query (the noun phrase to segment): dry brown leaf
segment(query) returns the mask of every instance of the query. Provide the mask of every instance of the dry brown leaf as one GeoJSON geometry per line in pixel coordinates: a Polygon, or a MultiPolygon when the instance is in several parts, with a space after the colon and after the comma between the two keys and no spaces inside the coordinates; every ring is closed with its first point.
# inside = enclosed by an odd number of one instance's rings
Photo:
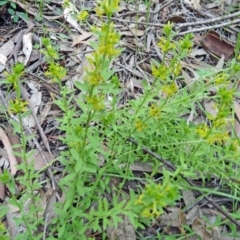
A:
{"type": "Polygon", "coordinates": [[[236,101],[234,101],[234,110],[239,122],[240,122],[240,104],[236,101]]]}
{"type": "Polygon", "coordinates": [[[145,32],[145,30],[140,30],[133,27],[134,28],[130,28],[130,31],[122,31],[121,34],[123,36],[132,36],[139,37],[144,36],[145,32]]]}
{"type": "Polygon", "coordinates": [[[92,33],[86,32],[82,32],[82,35],[77,35],[76,37],[76,35],[72,37],[72,43],[71,47],[73,47],[78,44],[85,43],[87,42],[83,41],[91,37],[92,35],[92,33]]]}
{"type": "Polygon", "coordinates": [[[191,6],[196,10],[198,10],[202,9],[202,8],[200,4],[200,0],[184,0],[185,3],[190,5],[191,6]]]}
{"type": "MultiPolygon", "coordinates": [[[[35,114],[36,114],[38,110],[41,103],[42,98],[42,94],[41,92],[37,92],[32,94],[30,99],[29,100],[30,105],[34,108],[31,110],[35,112],[35,114]]],[[[36,123],[33,116],[32,115],[31,113],[30,115],[26,116],[23,120],[24,125],[29,127],[32,128],[36,126],[36,123]]]]}
{"type": "Polygon", "coordinates": [[[175,23],[185,23],[186,21],[182,16],[178,15],[175,15],[170,17],[164,22],[166,23],[170,22],[175,23]]]}
{"type": "Polygon", "coordinates": [[[195,58],[196,56],[200,56],[205,55],[203,56],[207,55],[207,52],[202,48],[199,49],[197,46],[196,48],[192,49],[191,53],[189,55],[190,57],[195,58]]]}
{"type": "Polygon", "coordinates": [[[207,223],[202,219],[198,218],[197,220],[196,218],[192,225],[192,229],[195,233],[201,237],[201,239],[208,240],[212,240],[212,235],[207,228],[207,223]]]}
{"type": "Polygon", "coordinates": [[[40,52],[39,51],[34,49],[31,54],[30,57],[29,62],[34,62],[40,58],[40,52]]]}
{"type": "Polygon", "coordinates": [[[29,164],[30,163],[33,162],[34,169],[37,171],[38,171],[42,169],[46,166],[46,163],[47,162],[45,161],[50,162],[55,159],[54,158],[51,154],[45,151],[44,150],[41,154],[38,150],[34,150],[34,153],[32,157],[31,157],[27,160],[29,164]],[[43,158],[42,155],[43,154],[46,160],[46,161],[43,158]]]}
{"type": "Polygon", "coordinates": [[[70,42],[65,42],[59,41],[58,44],[60,53],[61,52],[72,52],[74,49],[70,46],[70,42]]]}
{"type": "Polygon", "coordinates": [[[204,105],[206,112],[214,117],[216,117],[218,112],[218,109],[216,107],[216,103],[212,100],[204,100],[204,105]]]}
{"type": "Polygon", "coordinates": [[[20,227],[18,227],[15,220],[13,219],[19,217],[20,209],[15,206],[12,205],[8,203],[8,205],[7,203],[8,211],[6,215],[8,225],[9,229],[9,233],[11,237],[11,239],[15,239],[19,234],[21,230],[20,231],[20,227]]]}
{"type": "Polygon", "coordinates": [[[22,50],[25,56],[24,66],[26,66],[28,62],[32,52],[32,38],[33,34],[32,33],[28,33],[28,34],[23,35],[23,48],[22,50]]]}
{"type": "Polygon", "coordinates": [[[17,166],[17,160],[15,156],[14,157],[13,152],[11,144],[7,136],[1,127],[0,128],[0,139],[1,139],[7,153],[9,162],[10,162],[11,174],[14,175],[17,171],[16,164],[17,166]]]}
{"type": "Polygon", "coordinates": [[[236,133],[239,138],[240,136],[240,106],[238,102],[236,101],[234,101],[234,111],[236,115],[237,119],[235,119],[234,124],[234,128],[236,133]]]}
{"type": "Polygon", "coordinates": [[[12,40],[10,40],[4,44],[0,49],[1,56],[2,55],[3,55],[7,57],[12,51],[14,47],[14,44],[12,40]]]}
{"type": "Polygon", "coordinates": [[[187,85],[191,84],[194,80],[195,79],[191,77],[186,71],[182,70],[181,70],[183,78],[184,78],[185,82],[187,85]]]}
{"type": "Polygon", "coordinates": [[[222,70],[224,66],[224,63],[225,57],[226,56],[222,55],[218,62],[216,66],[215,66],[217,70],[222,70]]]}
{"type": "Polygon", "coordinates": [[[240,125],[239,120],[238,122],[235,118],[234,123],[234,129],[236,133],[236,134],[238,137],[239,139],[240,137],[240,125]]]}
{"type": "Polygon", "coordinates": [[[220,231],[220,227],[219,226],[215,226],[213,227],[212,228],[212,240],[222,240],[220,231]]]}
{"type": "Polygon", "coordinates": [[[166,213],[162,215],[158,218],[158,223],[159,221],[160,226],[164,227],[165,226],[178,227],[184,224],[186,224],[186,215],[181,211],[179,211],[179,208],[172,208],[170,213],[166,213]]]}
{"type": "Polygon", "coordinates": [[[135,229],[133,225],[131,223],[128,216],[124,215],[122,215],[122,218],[123,222],[118,224],[118,228],[116,229],[112,227],[108,227],[107,230],[107,234],[110,240],[116,240],[114,239],[123,240],[135,240],[136,238],[135,229]]]}
{"type": "Polygon", "coordinates": [[[5,43],[1,48],[0,46],[0,73],[5,69],[5,65],[7,61],[7,56],[11,53],[14,48],[14,44],[12,40],[9,40],[9,41],[5,43]]]}
{"type": "Polygon", "coordinates": [[[209,52],[219,57],[220,57],[223,55],[224,55],[226,60],[228,60],[233,56],[234,50],[234,46],[233,46],[225,40],[221,38],[217,32],[211,31],[210,30],[203,38],[202,43],[204,48],[209,52]]]}
{"type": "Polygon", "coordinates": [[[2,36],[0,36],[0,42],[5,42],[6,40],[6,38],[2,36]]]}
{"type": "MultiPolygon", "coordinates": [[[[13,129],[9,128],[8,129],[8,134],[7,134],[11,143],[12,146],[16,145],[20,145],[20,141],[18,136],[16,135],[18,134],[13,133],[13,129]]],[[[18,164],[22,163],[22,160],[20,156],[16,156],[16,161],[17,159],[18,164]]],[[[16,148],[14,146],[14,151],[20,153],[21,153],[21,149],[20,147],[16,148]]]]}
{"type": "MultiPolygon", "coordinates": [[[[165,22],[166,19],[169,12],[170,5],[165,6],[162,10],[161,15],[160,22],[165,22]]],[[[158,4],[160,4],[159,1],[158,4]]]]}
{"type": "MultiPolygon", "coordinates": [[[[194,205],[188,212],[186,216],[186,221],[187,225],[188,225],[192,224],[195,220],[196,219],[200,217],[200,210],[198,206],[199,205],[194,205]]],[[[193,191],[191,191],[183,190],[182,193],[184,203],[187,208],[195,204],[196,200],[195,195],[194,197],[193,191]]]]}
{"type": "Polygon", "coordinates": [[[80,33],[82,33],[82,29],[80,27],[78,23],[73,17],[73,13],[78,13],[78,11],[74,5],[70,3],[70,4],[67,5],[69,6],[64,9],[64,17],[69,24],[73,27],[80,33]]]}

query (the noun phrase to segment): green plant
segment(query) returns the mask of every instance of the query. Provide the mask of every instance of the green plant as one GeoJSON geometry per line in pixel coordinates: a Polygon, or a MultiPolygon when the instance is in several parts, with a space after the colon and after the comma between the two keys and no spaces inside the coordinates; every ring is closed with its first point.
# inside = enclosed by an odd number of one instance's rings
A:
{"type": "Polygon", "coordinates": [[[17,23],[19,21],[19,17],[24,18],[22,19],[26,19],[28,18],[26,14],[23,12],[19,12],[17,11],[17,7],[16,3],[9,0],[1,0],[0,2],[0,6],[6,5],[8,6],[7,9],[8,13],[12,16],[14,22],[17,23]]]}
{"type": "MultiPolygon", "coordinates": [[[[228,85],[240,72],[238,57],[227,68],[214,74],[204,71],[199,71],[200,78],[187,87],[183,83],[181,61],[189,54],[193,44],[192,35],[188,35],[177,41],[173,41],[174,36],[173,25],[169,23],[164,26],[163,33],[158,45],[163,54],[162,63],[152,61],[152,78],[143,81],[144,93],[141,97],[130,101],[122,108],[118,108],[118,99],[121,91],[119,79],[111,67],[112,63],[121,53],[122,49],[118,47],[120,36],[110,18],[118,8],[119,0],[104,0],[97,3],[96,12],[98,16],[106,15],[107,21],[102,21],[100,27],[92,27],[93,32],[97,38],[97,42],[90,43],[94,50],[87,58],[90,67],[86,71],[84,82],[76,82],[75,86],[80,93],[77,98],[74,90],[70,90],[61,82],[67,73],[66,67],[60,65],[60,55],[49,39],[42,39],[43,47],[42,52],[45,56],[48,66],[44,76],[59,85],[60,96],[54,103],[63,111],[59,129],[65,133],[61,140],[67,147],[57,159],[64,167],[63,177],[58,184],[66,200],[56,203],[55,210],[57,217],[53,218],[47,230],[47,239],[91,239],[91,233],[96,232],[105,236],[107,227],[117,227],[122,220],[122,214],[127,215],[136,228],[142,228],[164,212],[164,208],[175,203],[180,197],[179,189],[190,189],[181,176],[201,179],[203,184],[213,176],[218,179],[235,193],[232,198],[239,201],[239,186],[229,179],[236,178],[240,174],[237,159],[239,155],[239,141],[233,129],[230,135],[229,128],[233,118],[232,104],[235,93],[236,83],[227,90],[228,85]],[[123,187],[127,180],[135,178],[129,167],[139,159],[152,165],[152,173],[146,174],[143,179],[147,184],[136,192],[131,190],[128,194],[124,192],[123,187]],[[155,179],[155,175],[163,165],[158,160],[145,154],[141,149],[145,144],[164,159],[168,159],[177,168],[173,172],[163,168],[161,182],[155,179]],[[182,116],[190,112],[196,106],[201,108],[209,122],[201,124],[188,123],[182,116]],[[217,111],[215,116],[205,113],[201,106],[204,99],[210,99],[215,102],[217,111]],[[208,93],[214,85],[219,90],[213,96],[208,93]],[[130,138],[138,143],[137,147],[131,143],[130,138]],[[117,178],[119,185],[113,183],[117,178]],[[100,158],[105,160],[102,165],[100,158]]],[[[20,217],[17,222],[23,221],[27,231],[18,236],[18,239],[41,239],[43,235],[37,229],[43,222],[38,205],[40,195],[35,193],[42,187],[37,181],[38,175],[27,161],[31,153],[27,153],[27,138],[24,133],[22,118],[30,112],[26,110],[26,103],[21,98],[20,92],[24,69],[21,64],[17,64],[3,82],[16,90],[16,99],[9,104],[9,112],[17,114],[20,124],[12,123],[16,132],[21,136],[22,157],[23,162],[18,168],[24,173],[16,179],[5,173],[0,180],[8,185],[10,193],[9,202],[20,209],[20,217]],[[19,196],[14,189],[18,182],[26,189],[19,196]],[[27,212],[23,208],[24,202],[30,199],[31,203],[27,212]]],[[[82,14],[78,20],[85,20],[86,14],[82,14]]]]}
{"type": "MultiPolygon", "coordinates": [[[[4,240],[8,240],[9,239],[7,235],[6,237],[7,233],[7,230],[2,222],[0,222],[0,239],[4,240]]],[[[4,215],[8,212],[8,208],[6,206],[2,205],[0,207],[0,218],[4,217],[4,215]]]]}
{"type": "MultiPolygon", "coordinates": [[[[16,64],[16,66],[12,68],[12,73],[6,75],[6,79],[4,83],[15,90],[16,94],[16,98],[10,101],[8,109],[9,113],[16,114],[18,118],[19,123],[15,123],[12,119],[11,122],[14,127],[14,131],[21,136],[21,144],[22,152],[20,153],[14,152],[14,154],[21,157],[24,162],[17,167],[23,174],[17,177],[16,179],[7,172],[4,173],[1,177],[1,182],[7,184],[10,193],[10,197],[8,203],[18,208],[20,212],[19,218],[15,219],[18,226],[23,222],[27,230],[24,234],[26,239],[37,239],[34,237],[34,233],[37,229],[38,224],[40,224],[41,220],[39,216],[41,210],[38,206],[39,199],[39,194],[36,194],[36,191],[42,186],[37,182],[38,174],[34,173],[33,163],[29,163],[27,160],[32,156],[32,152],[27,152],[27,141],[33,137],[31,136],[27,137],[24,132],[23,122],[23,118],[30,113],[26,108],[27,104],[21,97],[21,79],[24,73],[24,66],[21,64],[16,64]],[[19,196],[16,188],[17,185],[24,186],[24,190],[19,196]],[[25,203],[30,201],[31,203],[27,209],[24,206],[25,203]]],[[[15,239],[22,239],[21,234],[15,239]]]]}

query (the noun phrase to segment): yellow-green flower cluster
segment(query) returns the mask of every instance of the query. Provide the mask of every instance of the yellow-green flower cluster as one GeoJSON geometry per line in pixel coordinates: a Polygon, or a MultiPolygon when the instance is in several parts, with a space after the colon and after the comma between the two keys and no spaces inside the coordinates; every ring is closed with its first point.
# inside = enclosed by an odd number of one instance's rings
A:
{"type": "Polygon", "coordinates": [[[210,130],[206,123],[202,123],[204,124],[199,124],[197,128],[196,129],[197,134],[202,138],[204,138],[202,139],[206,138],[210,130]]]}
{"type": "Polygon", "coordinates": [[[180,61],[178,61],[174,62],[172,65],[171,63],[171,68],[170,68],[175,77],[176,77],[181,73],[182,67],[180,61]]]}
{"type": "Polygon", "coordinates": [[[95,9],[96,14],[99,16],[101,16],[105,14],[105,15],[110,17],[111,16],[119,9],[119,4],[120,0],[101,0],[97,2],[97,7],[95,9]]]}
{"type": "Polygon", "coordinates": [[[159,80],[161,84],[163,84],[161,91],[165,94],[168,98],[172,96],[177,92],[178,88],[175,82],[177,78],[181,73],[182,67],[181,63],[181,59],[187,55],[191,50],[193,43],[192,41],[193,35],[190,34],[185,36],[183,39],[175,42],[173,40],[175,33],[173,30],[173,23],[168,22],[163,28],[163,32],[164,36],[161,37],[158,44],[163,53],[163,58],[162,63],[156,66],[152,64],[152,74],[155,78],[155,82],[159,80]],[[169,51],[173,56],[170,61],[166,64],[166,55],[169,51]]]}
{"type": "Polygon", "coordinates": [[[230,137],[228,133],[226,132],[221,132],[219,133],[213,133],[208,136],[207,141],[211,144],[224,144],[231,139],[230,138],[230,137]]]}
{"type": "Polygon", "coordinates": [[[220,97],[221,103],[225,105],[226,107],[230,105],[232,105],[235,91],[235,89],[227,89],[227,87],[221,87],[218,91],[218,96],[220,97]]]}
{"type": "Polygon", "coordinates": [[[49,68],[48,69],[45,73],[45,76],[49,76],[51,78],[53,82],[57,82],[62,79],[66,76],[66,69],[58,64],[54,62],[50,62],[49,68]]]}
{"type": "Polygon", "coordinates": [[[93,109],[96,111],[100,111],[104,109],[104,105],[103,100],[104,100],[104,96],[98,95],[94,95],[90,97],[89,95],[87,98],[87,100],[88,104],[92,105],[93,109]]]}
{"type": "Polygon", "coordinates": [[[169,51],[176,49],[176,44],[171,42],[171,39],[167,39],[166,37],[161,37],[158,43],[159,48],[164,52],[162,53],[167,53],[169,51]]]}
{"type": "Polygon", "coordinates": [[[47,50],[43,50],[41,51],[46,57],[51,59],[52,60],[58,60],[59,58],[58,52],[57,52],[56,48],[53,47],[51,43],[50,39],[46,38],[42,38],[42,42],[46,49],[47,50]]]}
{"type": "Polygon", "coordinates": [[[10,113],[16,114],[20,114],[26,111],[27,110],[26,106],[29,104],[27,102],[17,98],[18,99],[11,100],[9,104],[9,108],[8,109],[10,113]]]}
{"type": "Polygon", "coordinates": [[[142,121],[139,119],[138,118],[135,122],[135,127],[137,131],[142,132],[145,128],[146,130],[147,126],[146,123],[142,121]]]}
{"type": "Polygon", "coordinates": [[[98,42],[99,40],[99,45],[98,54],[102,55],[106,55],[110,58],[114,56],[116,56],[120,53],[120,49],[116,48],[116,46],[119,42],[120,40],[120,36],[114,29],[114,24],[112,23],[108,24],[103,24],[100,32],[98,42]]]}
{"type": "Polygon", "coordinates": [[[76,149],[78,152],[84,144],[82,143],[84,142],[69,142],[69,147],[72,148],[76,149]]]}
{"type": "Polygon", "coordinates": [[[161,112],[161,108],[160,108],[155,104],[151,104],[149,111],[149,115],[152,117],[158,117],[156,118],[160,117],[161,112]]]}
{"type": "Polygon", "coordinates": [[[24,72],[24,65],[22,64],[17,63],[12,69],[12,73],[5,73],[7,79],[2,82],[4,83],[12,86],[16,92],[16,99],[10,100],[8,109],[9,113],[18,114],[20,114],[26,111],[28,103],[27,102],[22,100],[21,97],[21,93],[20,78],[23,76],[24,72]]]}
{"type": "Polygon", "coordinates": [[[178,89],[176,84],[174,83],[176,82],[174,82],[167,84],[163,85],[162,90],[162,92],[167,96],[165,97],[170,97],[174,95],[177,91],[178,89]]]}
{"type": "Polygon", "coordinates": [[[181,40],[179,40],[178,45],[179,45],[179,49],[180,49],[185,52],[188,53],[192,50],[193,44],[192,38],[195,36],[192,34],[188,34],[181,40]]]}
{"type": "Polygon", "coordinates": [[[231,143],[230,144],[230,148],[229,149],[234,152],[239,152],[240,150],[240,143],[239,139],[232,139],[231,143]]]}
{"type": "Polygon", "coordinates": [[[214,78],[214,81],[216,85],[224,85],[222,84],[227,85],[230,83],[229,78],[230,77],[229,74],[225,73],[221,73],[217,74],[214,78]]]}
{"type": "Polygon", "coordinates": [[[163,213],[165,211],[162,209],[168,205],[172,205],[178,197],[178,192],[177,187],[169,183],[168,184],[164,186],[160,184],[156,184],[153,182],[149,183],[151,184],[146,185],[141,195],[139,195],[135,203],[136,207],[137,206],[141,216],[147,218],[157,217],[163,213]]]}
{"type": "Polygon", "coordinates": [[[220,127],[214,125],[210,128],[206,123],[200,124],[196,129],[197,134],[203,139],[207,141],[210,144],[225,144],[231,139],[226,126],[227,125],[223,124],[227,122],[223,121],[217,121],[217,120],[213,122],[219,122],[220,127]]]}
{"type": "Polygon", "coordinates": [[[173,29],[174,25],[174,23],[171,23],[169,22],[163,26],[163,32],[165,36],[169,39],[171,39],[174,35],[173,29]]]}
{"type": "MultiPolygon", "coordinates": [[[[88,70],[87,68],[86,70],[87,74],[85,80],[86,80],[91,84],[89,85],[96,86],[104,82],[104,80],[102,76],[101,75],[99,67],[97,68],[92,67],[92,69],[88,70]]],[[[95,54],[92,55],[93,58],[88,58],[88,60],[91,64],[92,60],[94,64],[94,58],[95,54]]]]}
{"type": "Polygon", "coordinates": [[[86,21],[89,15],[87,11],[85,9],[84,11],[80,11],[77,17],[78,21],[86,21]]]}
{"type": "Polygon", "coordinates": [[[93,32],[98,35],[98,45],[94,46],[95,50],[95,52],[90,55],[87,59],[90,65],[90,68],[86,70],[87,72],[85,79],[90,85],[95,86],[105,82],[103,70],[106,69],[106,65],[107,61],[109,65],[111,60],[119,54],[121,50],[117,48],[116,47],[116,46],[120,39],[120,35],[114,30],[114,26],[113,23],[109,23],[111,24],[103,24],[101,28],[97,28],[93,29],[93,32]]]}
{"type": "Polygon", "coordinates": [[[152,75],[156,78],[161,79],[159,80],[164,81],[167,77],[169,75],[169,71],[167,67],[163,64],[160,64],[158,67],[153,65],[152,68],[152,75]]]}
{"type": "Polygon", "coordinates": [[[6,84],[14,85],[13,86],[15,90],[18,88],[19,79],[23,76],[24,72],[24,65],[22,64],[16,64],[12,69],[13,74],[10,74],[6,72],[5,73],[6,77],[7,77],[5,81],[6,84]]]}

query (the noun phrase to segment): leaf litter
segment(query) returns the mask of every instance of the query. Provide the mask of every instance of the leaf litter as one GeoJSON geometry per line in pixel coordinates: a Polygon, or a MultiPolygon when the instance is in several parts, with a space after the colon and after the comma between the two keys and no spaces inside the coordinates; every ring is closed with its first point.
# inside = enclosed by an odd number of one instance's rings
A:
{"type": "MultiPolygon", "coordinates": [[[[52,148],[57,154],[61,149],[59,139],[63,134],[57,128],[56,117],[61,117],[61,112],[54,107],[53,101],[58,93],[52,84],[44,80],[45,60],[37,46],[41,43],[40,39],[43,35],[42,28],[50,33],[50,37],[59,45],[62,56],[62,63],[68,67],[68,75],[65,82],[70,88],[74,88],[74,81],[83,81],[84,69],[87,65],[85,58],[92,50],[87,43],[93,39],[88,24],[80,24],[72,17],[72,13],[76,13],[85,8],[92,11],[97,2],[91,1],[77,2],[64,9],[61,2],[51,0],[44,4],[42,16],[39,15],[38,7],[31,2],[10,0],[16,4],[20,10],[29,14],[29,19],[25,19],[19,14],[20,22],[16,25],[4,6],[0,8],[0,79],[4,79],[4,70],[9,69],[17,62],[23,62],[27,69],[26,78],[32,79],[30,88],[29,83],[22,86],[22,91],[33,114],[25,122],[28,134],[35,133],[35,140],[29,146],[29,151],[34,150],[35,154],[29,161],[35,160],[33,164],[36,171],[47,167],[50,172],[49,176],[42,176],[49,184],[41,191],[42,207],[46,210],[43,214],[46,221],[45,231],[53,216],[53,204],[60,200],[54,182],[62,176],[53,176],[48,165],[55,157],[52,153],[52,148]],[[38,17],[42,18],[43,22],[36,21],[38,17]],[[53,20],[62,21],[63,25],[59,23],[53,20]]],[[[151,2],[149,11],[143,1],[129,2],[122,1],[120,9],[113,18],[115,26],[122,36],[120,44],[125,49],[122,55],[112,64],[121,81],[122,93],[118,104],[124,107],[129,98],[136,98],[141,95],[143,90],[141,80],[149,77],[150,85],[151,59],[162,60],[162,54],[156,43],[158,39],[162,34],[162,26],[169,21],[174,22],[179,36],[191,32],[195,33],[195,45],[187,60],[182,63],[183,68],[182,72],[185,83],[190,87],[198,80],[198,70],[207,66],[213,71],[219,71],[227,61],[232,60],[239,30],[240,14],[230,6],[240,4],[237,0],[224,1],[211,3],[207,1],[192,0],[176,1],[164,0],[151,2]],[[216,56],[220,58],[218,62],[214,61],[216,56]]],[[[137,239],[136,231],[149,238],[155,237],[157,232],[169,235],[180,233],[185,234],[182,225],[186,225],[191,228],[195,235],[191,239],[199,238],[204,239],[225,240],[240,239],[227,236],[228,231],[226,226],[213,226],[219,216],[225,217],[210,204],[203,200],[202,196],[193,191],[182,191],[183,202],[176,203],[174,208],[166,207],[166,213],[158,218],[149,229],[142,230],[134,229],[129,220],[126,216],[122,216],[123,223],[115,229],[107,229],[108,239],[137,239]]],[[[12,147],[16,142],[13,132],[7,133],[0,127],[0,138],[3,145],[0,149],[1,164],[0,174],[4,166],[8,167],[13,175],[17,174],[16,165],[20,161],[12,153],[12,147]]],[[[14,224],[13,218],[17,215],[18,210],[10,206],[10,210],[5,223],[9,228],[11,235],[14,239],[22,229],[14,224]]],[[[130,168],[135,176],[152,170],[151,164],[144,165],[140,162],[136,161],[130,168]]],[[[191,113],[185,117],[189,124],[193,122],[205,122],[206,120],[194,105],[191,113]]],[[[234,126],[237,136],[240,137],[240,109],[239,100],[236,96],[234,107],[236,116],[234,126]]],[[[206,111],[213,116],[217,114],[217,110],[212,102],[205,99],[202,106],[206,111]]],[[[0,200],[4,202],[8,194],[4,185],[0,183],[0,200]]],[[[6,89],[0,84],[1,99],[7,105],[6,89]]],[[[98,20],[93,11],[88,20],[98,26],[98,20]]],[[[125,187],[137,188],[137,184],[133,185],[127,181],[125,187]]],[[[7,126],[7,121],[0,115],[1,122],[7,126]]],[[[223,206],[227,209],[223,196],[215,201],[223,200],[223,206]]],[[[63,166],[52,165],[61,172],[63,166]]],[[[209,191],[217,186],[209,186],[209,191]]],[[[102,159],[100,165],[104,164],[104,159],[102,159]]]]}

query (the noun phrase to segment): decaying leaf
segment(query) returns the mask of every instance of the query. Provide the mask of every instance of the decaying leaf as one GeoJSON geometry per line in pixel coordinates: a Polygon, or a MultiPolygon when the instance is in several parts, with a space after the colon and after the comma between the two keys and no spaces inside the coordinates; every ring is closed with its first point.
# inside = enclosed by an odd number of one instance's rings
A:
{"type": "Polygon", "coordinates": [[[166,25],[168,22],[177,23],[185,23],[186,21],[182,16],[178,15],[175,15],[170,17],[165,21],[166,25]]]}
{"type": "Polygon", "coordinates": [[[3,129],[0,126],[0,139],[2,142],[4,146],[7,153],[9,162],[10,162],[11,172],[12,176],[13,174],[14,176],[17,171],[16,164],[17,166],[17,160],[14,154],[13,153],[12,147],[8,137],[7,136],[3,129]]]}
{"type": "Polygon", "coordinates": [[[77,22],[73,17],[72,14],[74,13],[78,13],[78,11],[74,5],[69,3],[68,8],[67,6],[64,10],[64,17],[68,23],[72,26],[80,33],[82,33],[82,30],[77,22]]]}
{"type": "Polygon", "coordinates": [[[129,219],[126,215],[122,215],[122,218],[123,222],[119,224],[117,229],[110,227],[107,228],[107,234],[110,240],[116,240],[114,239],[123,240],[135,240],[136,238],[135,230],[129,219]]]}
{"type": "Polygon", "coordinates": [[[167,226],[176,227],[180,226],[184,224],[186,224],[186,216],[181,210],[180,212],[178,208],[172,208],[170,213],[165,213],[158,218],[158,223],[159,221],[160,226],[167,226]]]}
{"type": "Polygon", "coordinates": [[[198,218],[197,220],[196,218],[192,225],[192,229],[197,235],[201,237],[201,239],[208,240],[212,240],[212,235],[211,231],[208,230],[207,223],[202,219],[198,218]]]}
{"type": "Polygon", "coordinates": [[[25,56],[24,66],[26,66],[30,58],[32,50],[32,38],[33,34],[31,33],[27,33],[29,34],[23,35],[23,50],[22,50],[25,56]]]}
{"type": "Polygon", "coordinates": [[[192,206],[188,212],[186,216],[186,221],[187,225],[193,224],[192,223],[196,220],[194,219],[200,218],[200,207],[199,209],[198,205],[195,205],[196,199],[193,193],[193,191],[188,190],[190,191],[183,190],[182,192],[183,200],[185,204],[186,208],[188,208],[192,206]]]}
{"type": "Polygon", "coordinates": [[[33,162],[34,169],[37,171],[43,169],[46,165],[48,163],[52,161],[53,160],[53,156],[46,151],[41,152],[41,153],[37,150],[35,150],[33,156],[27,160],[29,164],[30,163],[33,162]],[[46,159],[43,159],[43,155],[44,157],[46,159]]]}
{"type": "Polygon", "coordinates": [[[20,211],[19,208],[8,203],[7,205],[8,209],[9,209],[7,215],[6,213],[7,222],[9,227],[9,231],[11,238],[11,239],[15,239],[19,234],[21,231],[21,229],[19,225],[18,227],[14,219],[14,218],[18,218],[19,216],[20,211]]]}
{"type": "MultiPolygon", "coordinates": [[[[31,106],[33,106],[32,112],[33,110],[36,114],[39,108],[40,103],[41,104],[42,93],[41,92],[37,92],[33,94],[32,95],[30,99],[29,99],[31,106]]],[[[31,128],[35,127],[36,124],[34,119],[31,113],[30,115],[26,116],[23,120],[24,125],[29,127],[31,128]]]]}
{"type": "Polygon", "coordinates": [[[210,32],[206,34],[203,38],[202,42],[203,46],[206,50],[207,51],[219,57],[220,57],[223,55],[224,55],[226,60],[228,60],[233,56],[234,50],[234,46],[233,46],[225,40],[221,38],[217,32],[211,31],[210,32]]]}
{"type": "Polygon", "coordinates": [[[0,74],[5,68],[5,66],[7,61],[7,57],[12,51],[14,47],[14,44],[12,40],[9,40],[9,41],[5,43],[1,48],[0,46],[0,74]]]}
{"type": "Polygon", "coordinates": [[[140,30],[136,28],[133,27],[128,29],[131,31],[122,31],[121,34],[123,36],[132,36],[139,37],[144,36],[145,32],[145,30],[140,30]]]}
{"type": "Polygon", "coordinates": [[[239,122],[240,122],[240,104],[236,101],[234,101],[234,111],[237,117],[239,122]]]}
{"type": "Polygon", "coordinates": [[[1,54],[0,55],[0,63],[4,65],[6,64],[7,58],[5,55],[1,54]]]}
{"type": "Polygon", "coordinates": [[[216,117],[218,112],[218,109],[216,107],[216,103],[212,100],[204,100],[204,106],[207,113],[208,114],[209,114],[214,117],[216,117]]]}
{"type": "Polygon", "coordinates": [[[193,7],[191,8],[194,8],[196,10],[200,10],[201,9],[200,0],[184,0],[185,3],[191,6],[193,7]]]}
{"type": "Polygon", "coordinates": [[[10,40],[4,44],[0,49],[0,54],[5,56],[6,57],[11,53],[14,47],[14,44],[12,40],[10,40]]]}
{"type": "Polygon", "coordinates": [[[77,35],[76,37],[76,35],[71,38],[73,39],[71,47],[74,47],[75,45],[83,43],[83,41],[91,37],[92,35],[92,33],[88,32],[82,32],[82,33],[81,35],[77,35]]]}

